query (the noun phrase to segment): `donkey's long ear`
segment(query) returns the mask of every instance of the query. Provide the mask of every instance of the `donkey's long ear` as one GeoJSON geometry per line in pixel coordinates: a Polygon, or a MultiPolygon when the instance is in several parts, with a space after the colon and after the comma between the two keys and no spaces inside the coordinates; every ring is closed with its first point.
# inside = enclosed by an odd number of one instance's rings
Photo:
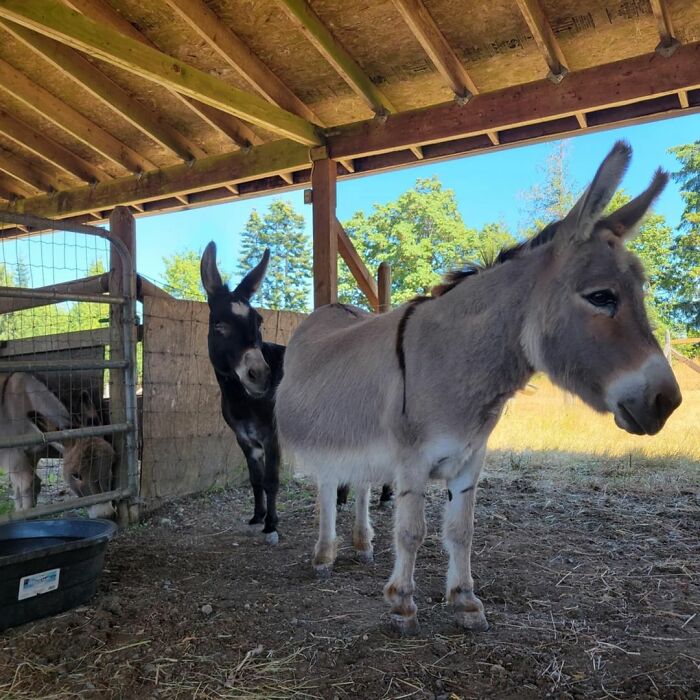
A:
{"type": "Polygon", "coordinates": [[[586,240],[591,234],[600,216],[612,198],[628,166],[631,156],[631,148],[627,142],[618,141],[599,167],[591,183],[569,213],[562,222],[560,229],[569,240],[586,240]]]}
{"type": "Polygon", "coordinates": [[[205,290],[209,296],[213,295],[224,285],[216,263],[216,253],[217,251],[215,242],[211,241],[206,247],[202,256],[200,266],[201,279],[205,290]]]}
{"type": "Polygon", "coordinates": [[[601,224],[624,240],[632,238],[637,232],[637,226],[656,199],[662,192],[669,180],[669,174],[659,168],[655,173],[650,185],[643,193],[600,221],[601,224]]]}
{"type": "Polygon", "coordinates": [[[270,256],[270,249],[266,248],[261,260],[256,267],[249,271],[234,291],[233,294],[248,300],[256,293],[265,276],[270,256]]]}

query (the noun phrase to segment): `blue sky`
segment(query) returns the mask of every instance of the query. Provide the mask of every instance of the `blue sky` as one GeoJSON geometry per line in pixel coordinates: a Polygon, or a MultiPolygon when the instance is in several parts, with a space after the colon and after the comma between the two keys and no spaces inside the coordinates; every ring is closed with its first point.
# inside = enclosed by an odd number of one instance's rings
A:
{"type": "MultiPolygon", "coordinates": [[[[361,208],[368,212],[374,203],[386,203],[413,186],[416,179],[436,175],[445,186],[455,190],[461,212],[468,226],[478,228],[488,222],[501,221],[515,232],[523,222],[523,202],[520,194],[542,179],[540,169],[551,149],[551,144],[544,143],[415,167],[343,181],[338,183],[338,216],[342,221],[361,208]]],[[[164,267],[162,258],[186,248],[200,250],[212,239],[217,242],[222,269],[235,271],[240,247],[240,233],[252,209],[264,210],[274,197],[267,196],[187,211],[142,218],[137,221],[138,269],[150,278],[161,279],[164,267]]],[[[622,186],[631,193],[641,191],[648,183],[655,168],[660,166],[672,171],[677,169],[677,161],[668,152],[669,147],[700,139],[700,114],[635,126],[583,135],[570,139],[571,173],[578,188],[584,187],[615,140],[625,137],[632,145],[634,154],[632,164],[622,186]]],[[[680,219],[682,203],[677,185],[671,182],[656,206],[675,227],[680,219]]],[[[302,202],[302,190],[277,195],[291,201],[307,220],[307,228],[310,234],[311,209],[302,202]]]]}

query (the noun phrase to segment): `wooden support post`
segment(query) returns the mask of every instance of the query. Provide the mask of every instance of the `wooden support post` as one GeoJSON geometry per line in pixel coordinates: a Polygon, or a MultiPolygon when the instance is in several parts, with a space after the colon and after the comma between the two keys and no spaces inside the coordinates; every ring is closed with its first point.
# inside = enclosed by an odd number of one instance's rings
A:
{"type": "Polygon", "coordinates": [[[378,296],[379,300],[378,309],[378,313],[385,313],[391,310],[391,268],[390,264],[386,262],[382,262],[379,266],[378,271],[378,296]]]}
{"type": "MultiPolygon", "coordinates": [[[[111,256],[109,293],[113,295],[136,297],[136,252],[135,219],[127,207],[116,206],[109,218],[111,236],[122,242],[131,256],[131,274],[129,278],[129,288],[125,288],[123,262],[115,245],[111,245],[111,256]]],[[[112,305],[110,309],[110,359],[135,361],[135,334],[131,334],[134,340],[130,353],[131,357],[127,357],[123,341],[123,326],[126,307],[119,305],[112,305]]],[[[127,387],[123,370],[110,370],[110,397],[109,406],[111,423],[127,423],[127,387]]],[[[117,487],[124,490],[129,484],[129,464],[126,440],[116,440],[114,445],[116,456],[115,474],[117,487]]],[[[118,503],[118,522],[121,527],[128,526],[130,519],[128,501],[123,500],[118,503]]]]}
{"type": "Polygon", "coordinates": [[[314,307],[337,302],[337,262],[338,246],[335,223],[336,219],[336,188],[337,166],[335,160],[324,158],[314,162],[311,174],[313,203],[313,263],[314,285],[314,307]]]}

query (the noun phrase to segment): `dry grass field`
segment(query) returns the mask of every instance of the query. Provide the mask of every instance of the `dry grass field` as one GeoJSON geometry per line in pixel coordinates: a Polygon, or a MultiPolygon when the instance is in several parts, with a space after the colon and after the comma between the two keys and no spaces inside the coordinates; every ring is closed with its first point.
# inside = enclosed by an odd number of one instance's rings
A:
{"type": "Polygon", "coordinates": [[[489,442],[490,452],[487,463],[491,470],[539,473],[543,480],[562,478],[570,479],[577,483],[593,481],[606,488],[677,489],[684,490],[696,487],[700,473],[700,374],[688,367],[675,362],[674,369],[683,394],[683,402],[659,434],[651,437],[631,435],[617,428],[612,417],[595,413],[576,398],[558,389],[542,376],[536,376],[531,383],[535,388],[518,394],[508,407],[489,442]]]}

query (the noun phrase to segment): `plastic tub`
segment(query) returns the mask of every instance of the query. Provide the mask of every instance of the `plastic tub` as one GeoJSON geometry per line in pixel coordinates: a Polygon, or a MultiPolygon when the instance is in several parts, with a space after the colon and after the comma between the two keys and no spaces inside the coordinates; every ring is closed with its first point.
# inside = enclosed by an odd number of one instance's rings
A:
{"type": "Polygon", "coordinates": [[[0,524],[0,630],[25,623],[31,620],[59,613],[86,602],[94,595],[103,564],[107,542],[116,532],[116,524],[108,520],[67,518],[59,519],[12,522],[0,524]]]}

